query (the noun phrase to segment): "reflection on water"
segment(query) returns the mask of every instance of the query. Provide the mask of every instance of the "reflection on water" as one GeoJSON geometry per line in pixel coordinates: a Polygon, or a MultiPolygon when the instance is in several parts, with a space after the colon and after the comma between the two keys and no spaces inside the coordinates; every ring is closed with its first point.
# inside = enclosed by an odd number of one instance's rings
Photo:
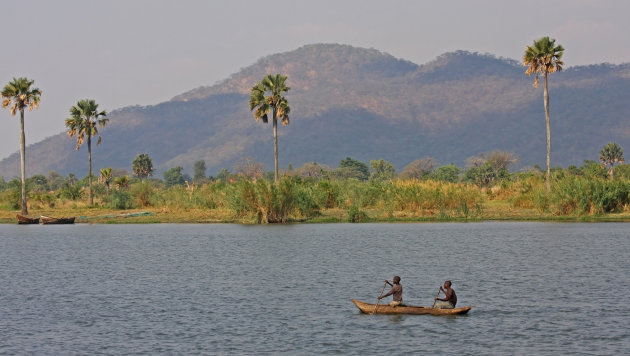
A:
{"type": "Polygon", "coordinates": [[[343,224],[268,226],[210,225],[146,225],[0,226],[0,354],[95,354],[275,354],[318,353],[369,354],[394,349],[396,353],[457,354],[624,354],[630,349],[630,312],[628,308],[630,291],[629,241],[626,224],[498,223],[432,224],[343,224]],[[349,299],[375,302],[385,280],[396,274],[401,276],[406,304],[431,305],[438,286],[450,278],[459,298],[458,306],[473,305],[477,306],[466,316],[361,315],[349,299]]]}

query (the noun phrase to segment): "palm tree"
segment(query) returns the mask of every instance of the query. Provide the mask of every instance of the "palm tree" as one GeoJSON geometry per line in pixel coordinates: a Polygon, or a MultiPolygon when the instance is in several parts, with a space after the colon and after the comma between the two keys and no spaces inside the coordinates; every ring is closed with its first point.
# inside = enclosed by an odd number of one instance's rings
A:
{"type": "Polygon", "coordinates": [[[523,65],[528,67],[525,73],[529,75],[535,74],[535,78],[534,87],[538,87],[539,79],[539,75],[542,75],[544,79],[544,104],[546,119],[547,143],[547,158],[546,187],[547,191],[550,191],[550,151],[551,147],[550,140],[550,123],[549,104],[548,81],[548,75],[561,70],[564,63],[561,61],[564,49],[561,45],[555,45],[555,39],[551,39],[547,36],[534,41],[532,46],[527,46],[523,58],[523,65]]]}
{"type": "MultiPolygon", "coordinates": [[[[87,136],[88,157],[89,165],[89,204],[93,205],[92,184],[92,167],[91,144],[91,137],[98,134],[97,125],[103,128],[108,121],[106,117],[106,111],[98,111],[98,106],[93,99],[84,99],[77,102],[77,105],[71,107],[70,110],[71,117],[65,120],[65,126],[69,129],[68,134],[71,138],[76,135],[77,139],[76,151],[79,149],[87,136]]],[[[101,141],[101,136],[99,135],[97,146],[101,141]]]]}
{"type": "Polygon", "coordinates": [[[2,107],[6,108],[10,106],[10,111],[11,115],[15,115],[18,110],[20,113],[20,145],[21,167],[21,201],[22,215],[27,215],[26,181],[25,164],[25,143],[24,120],[24,112],[27,107],[31,112],[34,108],[38,108],[41,94],[41,90],[37,88],[32,88],[34,81],[23,77],[19,78],[15,78],[4,87],[1,93],[2,101],[2,107]]]}
{"type": "Polygon", "coordinates": [[[600,152],[599,159],[605,169],[609,167],[608,172],[611,178],[614,178],[614,164],[619,163],[624,163],[623,153],[623,149],[615,142],[609,142],[600,152]]]}
{"type": "Polygon", "coordinates": [[[133,159],[132,164],[132,170],[134,175],[144,180],[150,176],[153,172],[153,165],[152,160],[148,154],[144,153],[138,155],[133,159]]]}
{"type": "Polygon", "coordinates": [[[118,189],[123,189],[128,187],[129,185],[130,177],[127,175],[123,176],[122,176],[114,178],[114,182],[118,189]]]}
{"type": "Polygon", "coordinates": [[[268,116],[270,112],[272,116],[274,143],[274,157],[275,161],[274,170],[274,180],[277,184],[279,179],[278,160],[277,129],[277,119],[281,117],[282,123],[285,126],[289,124],[289,117],[290,109],[288,101],[283,95],[284,92],[288,92],[291,89],[285,85],[287,77],[280,74],[270,74],[265,77],[251,89],[249,104],[250,110],[254,110],[254,116],[257,121],[261,119],[264,123],[268,123],[268,116]],[[270,95],[265,96],[269,91],[270,95]]]}
{"type": "Polygon", "coordinates": [[[105,184],[106,186],[107,192],[109,195],[110,185],[113,179],[112,170],[111,166],[106,168],[104,168],[100,169],[100,176],[99,180],[105,184]]]}

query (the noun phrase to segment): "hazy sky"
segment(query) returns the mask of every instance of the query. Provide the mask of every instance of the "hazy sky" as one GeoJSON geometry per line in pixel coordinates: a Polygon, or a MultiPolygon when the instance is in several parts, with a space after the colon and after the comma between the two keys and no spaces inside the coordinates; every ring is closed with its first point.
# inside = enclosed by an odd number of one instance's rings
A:
{"type": "MultiPolygon", "coordinates": [[[[0,60],[0,86],[21,75],[35,80],[35,86],[43,91],[39,110],[26,113],[26,140],[28,145],[63,131],[69,108],[80,99],[91,98],[108,111],[131,105],[154,105],[199,86],[215,84],[266,55],[293,50],[308,43],[338,43],[381,50],[422,65],[447,51],[461,50],[492,54],[519,60],[527,46],[535,39],[549,35],[566,48],[564,59],[566,67],[606,62],[618,64],[630,62],[630,1],[583,0],[499,1],[468,0],[430,1],[313,0],[217,1],[102,0],[10,1],[1,0],[0,25],[4,31],[0,60]]],[[[19,117],[11,117],[8,110],[0,110],[0,159],[19,149],[19,117]]]]}

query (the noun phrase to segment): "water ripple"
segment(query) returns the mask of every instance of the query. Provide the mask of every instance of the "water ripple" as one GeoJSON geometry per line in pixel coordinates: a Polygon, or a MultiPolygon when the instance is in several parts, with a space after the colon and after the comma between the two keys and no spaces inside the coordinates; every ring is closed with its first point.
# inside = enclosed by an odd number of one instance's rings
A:
{"type": "Polygon", "coordinates": [[[396,353],[478,355],[541,355],[564,354],[587,355],[625,354],[630,348],[630,265],[627,259],[630,251],[627,224],[486,223],[467,224],[359,224],[264,226],[208,225],[81,225],[50,228],[46,226],[0,226],[0,354],[221,354],[329,354],[360,355],[391,352],[396,353]],[[431,304],[438,286],[446,279],[452,279],[461,305],[476,305],[468,315],[456,317],[363,315],[349,302],[351,298],[374,302],[385,280],[396,274],[402,275],[406,303],[425,305],[431,304]]]}

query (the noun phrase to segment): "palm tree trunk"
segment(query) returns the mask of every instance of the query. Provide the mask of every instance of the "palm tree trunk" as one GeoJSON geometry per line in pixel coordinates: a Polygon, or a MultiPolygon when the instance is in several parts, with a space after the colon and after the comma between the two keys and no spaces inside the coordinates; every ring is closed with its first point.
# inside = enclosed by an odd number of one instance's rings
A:
{"type": "Polygon", "coordinates": [[[550,157],[551,143],[550,134],[551,136],[550,129],[550,120],[549,103],[548,80],[548,75],[545,71],[544,76],[544,104],[546,119],[547,146],[547,154],[546,161],[547,165],[546,178],[546,189],[548,193],[550,190],[550,157]]]}
{"type": "Polygon", "coordinates": [[[93,205],[92,184],[92,167],[91,146],[91,136],[89,132],[88,133],[87,138],[88,156],[89,166],[89,170],[88,174],[89,174],[88,178],[89,188],[89,205],[91,206],[93,205]]]}
{"type": "Polygon", "coordinates": [[[20,111],[20,128],[21,132],[20,141],[21,168],[21,211],[24,216],[28,215],[27,203],[26,192],[26,188],[25,157],[25,141],[24,118],[24,111],[23,107],[20,111]]]}
{"type": "Polygon", "coordinates": [[[273,125],[274,147],[274,183],[278,183],[279,179],[278,158],[278,154],[277,133],[277,125],[276,108],[274,108],[273,111],[273,125]]]}

